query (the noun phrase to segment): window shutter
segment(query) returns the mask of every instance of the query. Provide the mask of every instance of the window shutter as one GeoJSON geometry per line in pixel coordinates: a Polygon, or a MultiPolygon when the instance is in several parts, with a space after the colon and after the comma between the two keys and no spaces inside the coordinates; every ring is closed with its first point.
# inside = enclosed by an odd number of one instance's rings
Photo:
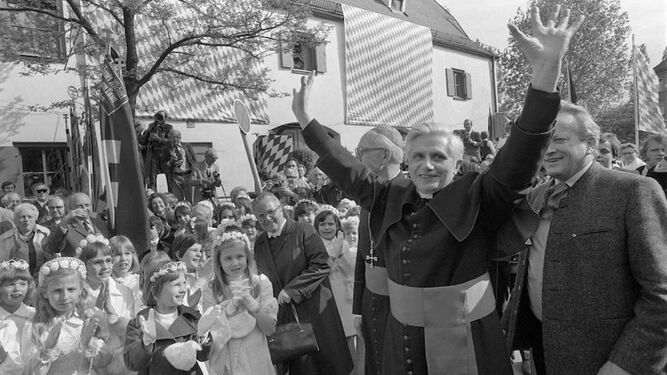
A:
{"type": "Polygon", "coordinates": [[[453,69],[446,69],[446,78],[447,92],[447,96],[455,96],[455,83],[454,74],[452,70],[453,69]]]}
{"type": "Polygon", "coordinates": [[[282,48],[280,52],[281,62],[281,67],[283,68],[292,69],[294,64],[293,60],[292,49],[286,50],[282,50],[282,48]]]}
{"type": "Polygon", "coordinates": [[[324,73],[327,71],[326,58],[326,44],[321,44],[323,45],[320,45],[315,48],[316,56],[316,71],[319,73],[324,73]]]}
{"type": "Polygon", "coordinates": [[[472,91],[471,74],[469,73],[465,73],[466,89],[466,99],[472,99],[472,91]]]}

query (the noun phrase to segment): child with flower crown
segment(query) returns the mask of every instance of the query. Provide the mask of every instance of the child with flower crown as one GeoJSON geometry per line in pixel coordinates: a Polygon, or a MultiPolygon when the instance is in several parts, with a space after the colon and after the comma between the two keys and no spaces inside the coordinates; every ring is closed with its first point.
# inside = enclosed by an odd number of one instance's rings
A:
{"type": "Polygon", "coordinates": [[[208,332],[212,335],[213,341],[209,367],[209,373],[231,375],[239,374],[270,375],[275,374],[271,360],[266,336],[274,333],[277,320],[278,306],[277,301],[273,296],[272,284],[266,276],[258,274],[254,258],[250,250],[248,237],[239,230],[222,233],[213,243],[213,269],[215,277],[209,284],[204,293],[204,307],[206,311],[199,323],[198,331],[202,334],[208,332]]]}
{"type": "Polygon", "coordinates": [[[31,352],[32,344],[30,338],[30,329],[25,329],[26,325],[32,320],[36,310],[23,302],[29,297],[34,286],[34,281],[29,272],[29,264],[24,260],[10,260],[0,262],[0,374],[7,375],[18,375],[24,372],[25,365],[29,359],[25,356],[25,352],[31,352]]]}
{"type": "Polygon", "coordinates": [[[104,369],[111,361],[111,355],[103,345],[106,337],[99,334],[100,328],[105,332],[106,317],[103,311],[97,308],[86,309],[84,301],[87,297],[87,293],[83,286],[87,273],[85,264],[80,259],[69,257],[57,257],[43,264],[38,274],[38,287],[36,293],[36,313],[33,319],[32,328],[34,351],[27,373],[38,374],[68,375],[79,373],[97,373],[97,370],[104,369]]]}
{"type": "Polygon", "coordinates": [[[137,371],[142,375],[180,375],[201,373],[200,362],[208,360],[210,348],[210,336],[197,336],[197,327],[201,314],[196,310],[184,305],[184,298],[186,294],[186,285],[185,274],[187,267],[183,262],[158,261],[146,263],[147,268],[146,273],[152,275],[145,281],[143,296],[147,308],[139,312],[137,317],[129,322],[127,329],[124,352],[125,363],[130,370],[137,371]]]}
{"type": "Polygon", "coordinates": [[[87,276],[84,285],[87,295],[86,304],[88,309],[96,307],[103,311],[106,315],[108,327],[108,338],[105,342],[105,348],[114,355],[111,363],[98,373],[106,375],[118,375],[130,373],[124,365],[123,354],[123,347],[126,327],[129,321],[135,317],[134,295],[128,287],[118,283],[111,277],[113,266],[113,255],[107,239],[100,235],[88,235],[86,239],[81,241],[82,248],[76,252],[80,254],[79,258],[86,266],[87,276]]]}
{"type": "Polygon", "coordinates": [[[176,237],[173,242],[171,249],[174,257],[185,264],[187,269],[186,276],[187,289],[185,303],[186,305],[196,309],[201,312],[202,310],[201,297],[203,288],[210,279],[212,275],[212,267],[203,268],[206,264],[206,257],[202,245],[198,240],[196,234],[183,234],[176,237]]]}

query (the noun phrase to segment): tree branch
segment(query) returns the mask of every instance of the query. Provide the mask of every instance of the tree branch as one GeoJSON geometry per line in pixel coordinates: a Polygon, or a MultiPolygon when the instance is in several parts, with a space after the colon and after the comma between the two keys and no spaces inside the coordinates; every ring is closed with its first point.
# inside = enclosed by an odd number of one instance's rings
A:
{"type": "Polygon", "coordinates": [[[107,12],[116,22],[122,26],[123,26],[123,22],[117,14],[111,9],[107,7],[95,2],[91,0],[87,0],[87,2],[94,6],[107,12]]]}
{"type": "Polygon", "coordinates": [[[161,68],[160,71],[173,73],[179,75],[196,80],[197,81],[217,86],[221,86],[225,89],[234,88],[242,91],[253,90],[252,88],[247,87],[227,82],[224,82],[200,76],[173,68],[169,67],[161,68]]]}
{"type": "Polygon", "coordinates": [[[75,14],[79,21],[78,22],[95,41],[101,46],[106,48],[106,44],[102,38],[101,38],[97,32],[92,26],[88,20],[83,17],[81,10],[78,4],[73,0],[66,0],[72,11],[75,14]]]}
{"type": "Polygon", "coordinates": [[[161,54],[149,70],[142,78],[138,80],[137,85],[139,89],[141,87],[148,82],[151,78],[158,70],[160,66],[164,61],[171,53],[171,52],[180,47],[190,44],[195,41],[203,37],[202,35],[197,35],[195,36],[187,37],[177,41],[168,46],[161,54]]]}
{"type": "Polygon", "coordinates": [[[11,8],[0,7],[0,11],[17,12],[30,12],[42,14],[46,15],[55,19],[70,23],[74,23],[82,25],[81,21],[73,18],[68,18],[52,13],[48,11],[36,8],[19,8],[9,7],[11,8]]]}

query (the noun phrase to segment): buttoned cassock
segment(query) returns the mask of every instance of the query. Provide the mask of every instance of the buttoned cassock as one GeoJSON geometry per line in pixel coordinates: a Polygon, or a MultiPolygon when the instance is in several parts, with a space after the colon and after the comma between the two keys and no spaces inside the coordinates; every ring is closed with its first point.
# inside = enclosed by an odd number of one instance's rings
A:
{"type": "Polygon", "coordinates": [[[431,373],[472,374],[508,374],[512,372],[491,293],[491,307],[479,318],[472,311],[461,313],[460,309],[473,304],[462,294],[441,301],[426,297],[407,307],[405,301],[413,298],[416,292],[440,298],[451,289],[456,290],[483,282],[491,259],[498,256],[494,247],[496,229],[510,217],[514,201],[521,197],[520,192],[528,187],[537,171],[544,151],[549,143],[553,123],[560,105],[559,94],[530,89],[525,102],[523,113],[514,128],[505,148],[500,152],[487,172],[480,175],[473,173],[465,175],[436,193],[430,203],[420,199],[413,182],[393,180],[389,183],[379,183],[369,170],[326,133],[325,129],[314,120],[303,130],[304,140],[319,156],[318,165],[332,180],[371,213],[370,229],[375,242],[383,243],[390,290],[391,310],[386,329],[382,373],[414,375],[431,373]],[[400,322],[396,315],[420,316],[419,309],[423,309],[424,325],[420,326],[400,322]],[[392,284],[398,292],[392,295],[392,284]],[[456,313],[456,322],[450,313],[456,313]]]}
{"type": "MultiPolygon", "coordinates": [[[[605,169],[595,163],[569,190],[552,217],[545,250],[542,292],[542,326],[546,370],[548,374],[566,374],[595,375],[608,359],[632,374],[666,374],[667,356],[667,217],[667,204],[659,185],[651,179],[624,172],[605,169]]],[[[503,246],[517,249],[539,222],[539,212],[547,186],[543,184],[534,189],[517,209],[514,222],[509,222],[507,228],[516,230],[501,231],[503,246]]],[[[525,344],[529,332],[523,331],[526,311],[530,309],[526,291],[527,255],[524,251],[520,259],[517,281],[503,319],[507,327],[510,344],[525,344]]]]}

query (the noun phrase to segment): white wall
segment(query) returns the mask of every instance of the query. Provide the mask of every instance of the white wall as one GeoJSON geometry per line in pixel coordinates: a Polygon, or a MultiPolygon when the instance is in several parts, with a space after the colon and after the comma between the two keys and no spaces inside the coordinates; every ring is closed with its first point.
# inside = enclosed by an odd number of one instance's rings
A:
{"type": "Polygon", "coordinates": [[[434,117],[436,122],[452,130],[463,128],[463,121],[470,118],[473,123],[473,130],[480,132],[488,129],[488,122],[489,108],[494,109],[493,103],[492,64],[490,59],[452,50],[447,50],[439,46],[435,46],[433,56],[434,66],[433,70],[434,94],[434,117]],[[452,68],[459,69],[471,74],[472,86],[472,98],[468,100],[457,100],[447,95],[446,70],[452,68]]]}

